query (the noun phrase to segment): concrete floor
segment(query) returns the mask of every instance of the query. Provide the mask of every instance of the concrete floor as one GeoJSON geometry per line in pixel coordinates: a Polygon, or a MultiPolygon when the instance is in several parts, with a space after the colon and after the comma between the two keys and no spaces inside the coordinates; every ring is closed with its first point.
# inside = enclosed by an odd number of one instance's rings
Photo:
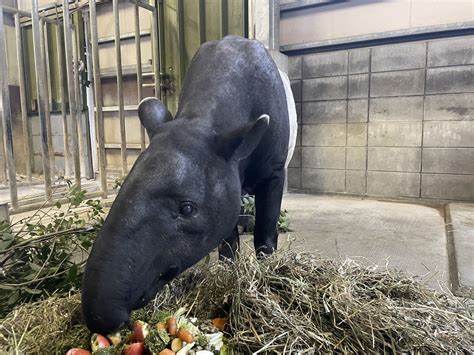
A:
{"type": "Polygon", "coordinates": [[[286,235],[280,235],[280,247],[284,247],[290,241],[297,250],[321,253],[324,257],[345,259],[349,257],[367,264],[373,263],[403,270],[413,275],[420,276],[431,286],[440,289],[449,284],[449,263],[445,222],[441,211],[430,207],[405,203],[387,202],[357,198],[295,194],[289,194],[284,197],[283,208],[288,210],[291,231],[286,235]]]}
{"type": "Polygon", "coordinates": [[[452,252],[451,259],[455,260],[452,265],[451,276],[453,280],[453,286],[456,290],[457,294],[469,297],[474,299],[474,204],[458,203],[453,203],[449,205],[449,219],[448,240],[452,247],[452,252]]]}

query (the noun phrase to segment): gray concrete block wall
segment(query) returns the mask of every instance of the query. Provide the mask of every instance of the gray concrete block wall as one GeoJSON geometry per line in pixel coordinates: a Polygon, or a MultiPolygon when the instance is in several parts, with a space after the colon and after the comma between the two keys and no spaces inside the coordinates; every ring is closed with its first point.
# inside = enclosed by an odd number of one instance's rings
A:
{"type": "Polygon", "coordinates": [[[289,168],[289,189],[374,196],[473,201],[474,194],[474,36],[452,38],[387,45],[289,57],[290,77],[297,103],[298,129],[297,150],[289,168]]]}
{"type": "MultiPolygon", "coordinates": [[[[62,118],[61,114],[55,113],[51,113],[51,122],[52,142],[54,158],[53,157],[54,164],[51,166],[53,175],[65,175],[65,159],[63,127],[62,118]]],[[[39,118],[36,114],[28,117],[31,131],[32,133],[32,148],[33,160],[32,173],[41,174],[43,173],[42,149],[40,131],[41,133],[39,118]]],[[[72,138],[71,134],[72,130],[72,123],[69,116],[67,117],[68,127],[68,140],[70,149],[72,155],[72,138]]],[[[86,142],[87,138],[85,132],[83,134],[83,141],[86,142]]],[[[84,174],[85,168],[83,163],[81,167],[82,174],[84,174]]],[[[72,156],[71,158],[71,170],[73,165],[72,156]]],[[[84,113],[82,119],[85,121],[86,117],[84,113]]],[[[87,153],[85,153],[84,158],[88,159],[87,153]]]]}

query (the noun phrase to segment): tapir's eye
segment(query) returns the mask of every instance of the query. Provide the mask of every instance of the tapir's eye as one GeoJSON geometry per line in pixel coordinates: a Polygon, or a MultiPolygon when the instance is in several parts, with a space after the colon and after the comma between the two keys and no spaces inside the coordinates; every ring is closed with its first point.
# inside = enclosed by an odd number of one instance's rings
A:
{"type": "Polygon", "coordinates": [[[181,203],[179,213],[183,216],[187,217],[193,214],[194,210],[194,208],[192,204],[188,202],[181,203]]]}

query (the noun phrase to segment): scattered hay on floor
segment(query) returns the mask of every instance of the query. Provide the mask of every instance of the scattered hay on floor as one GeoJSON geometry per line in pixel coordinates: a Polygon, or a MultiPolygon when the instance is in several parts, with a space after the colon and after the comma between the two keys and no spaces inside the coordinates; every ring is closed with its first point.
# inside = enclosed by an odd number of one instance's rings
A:
{"type": "MultiPolygon", "coordinates": [[[[243,255],[234,263],[217,263],[199,266],[183,274],[164,289],[150,305],[134,314],[134,318],[148,319],[158,310],[174,310],[184,306],[188,308],[188,314],[203,319],[219,316],[227,317],[229,322],[228,336],[230,348],[237,353],[261,352],[266,353],[328,353],[461,352],[474,352],[474,321],[472,312],[463,302],[448,294],[439,294],[404,274],[383,268],[366,268],[350,260],[338,262],[291,251],[282,251],[260,262],[250,255],[243,255]]],[[[89,337],[83,326],[79,325],[79,296],[74,295],[63,299],[55,298],[18,308],[2,321],[0,345],[5,349],[15,338],[19,348],[28,353],[50,353],[67,350],[66,344],[80,346],[89,337]]]]}
{"type": "Polygon", "coordinates": [[[90,346],[90,332],[82,323],[80,293],[72,293],[68,295],[53,296],[45,300],[25,304],[17,307],[0,322],[0,353],[49,354],[64,354],[68,349],[73,347],[90,346]]]}

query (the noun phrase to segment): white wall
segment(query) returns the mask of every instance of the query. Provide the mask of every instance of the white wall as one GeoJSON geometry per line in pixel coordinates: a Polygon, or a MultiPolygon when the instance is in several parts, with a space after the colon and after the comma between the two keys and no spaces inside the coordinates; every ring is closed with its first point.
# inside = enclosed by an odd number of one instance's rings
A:
{"type": "MultiPolygon", "coordinates": [[[[411,29],[420,27],[474,21],[474,0],[353,0],[348,2],[305,9],[282,14],[280,25],[280,44],[283,45],[321,41],[368,34],[399,30],[411,29]]],[[[291,2],[283,0],[282,2],[291,2]]]]}

